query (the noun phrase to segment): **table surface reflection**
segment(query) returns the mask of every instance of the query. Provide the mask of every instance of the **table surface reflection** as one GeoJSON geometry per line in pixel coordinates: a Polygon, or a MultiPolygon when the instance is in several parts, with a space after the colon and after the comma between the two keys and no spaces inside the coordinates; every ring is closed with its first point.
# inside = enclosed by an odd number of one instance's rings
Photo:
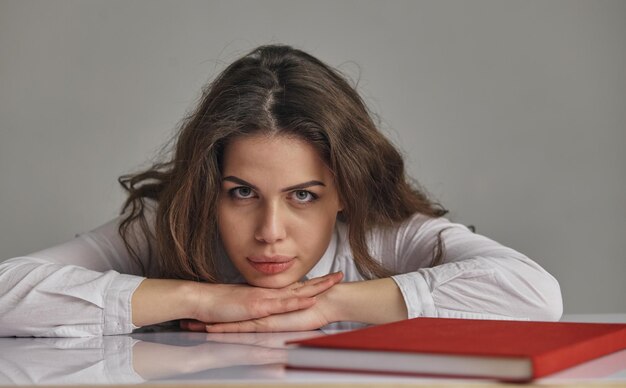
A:
{"type": "MultiPolygon", "coordinates": [[[[86,338],[0,338],[0,385],[84,385],[103,384],[120,385],[145,383],[182,385],[239,383],[322,384],[354,384],[362,383],[382,385],[412,383],[417,385],[430,384],[452,385],[485,384],[485,380],[444,379],[351,373],[308,372],[286,369],[286,341],[301,339],[354,328],[351,324],[329,326],[322,331],[287,333],[240,333],[216,334],[184,332],[162,329],[151,332],[139,332],[129,335],[86,338]]],[[[626,349],[568,369],[536,381],[537,385],[571,383],[581,384],[602,382],[626,384],[626,349]]],[[[581,315],[564,316],[564,321],[603,322],[626,322],[626,314],[581,315]]]]}

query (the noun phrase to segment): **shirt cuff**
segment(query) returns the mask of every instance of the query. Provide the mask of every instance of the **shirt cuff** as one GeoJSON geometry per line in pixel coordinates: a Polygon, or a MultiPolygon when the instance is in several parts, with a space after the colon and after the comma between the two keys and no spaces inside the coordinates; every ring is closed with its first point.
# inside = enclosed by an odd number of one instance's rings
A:
{"type": "Polygon", "coordinates": [[[138,327],[132,324],[132,319],[131,299],[134,292],[139,285],[146,277],[123,274],[119,274],[110,284],[105,294],[104,317],[104,328],[103,335],[107,335],[128,334],[138,327]]]}
{"type": "Polygon", "coordinates": [[[396,283],[400,290],[404,299],[408,313],[408,318],[425,317],[437,317],[437,311],[435,307],[433,298],[427,283],[422,275],[418,271],[409,273],[392,276],[392,278],[396,283]]]}

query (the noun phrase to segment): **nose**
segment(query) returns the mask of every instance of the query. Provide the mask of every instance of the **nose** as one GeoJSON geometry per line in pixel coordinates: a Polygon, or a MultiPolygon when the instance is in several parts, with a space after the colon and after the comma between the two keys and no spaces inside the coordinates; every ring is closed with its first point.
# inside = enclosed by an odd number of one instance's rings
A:
{"type": "Polygon", "coordinates": [[[275,203],[273,204],[269,204],[262,209],[261,212],[257,228],[255,232],[255,240],[269,244],[278,242],[286,237],[286,231],[284,217],[281,213],[281,210],[279,204],[275,203]]]}

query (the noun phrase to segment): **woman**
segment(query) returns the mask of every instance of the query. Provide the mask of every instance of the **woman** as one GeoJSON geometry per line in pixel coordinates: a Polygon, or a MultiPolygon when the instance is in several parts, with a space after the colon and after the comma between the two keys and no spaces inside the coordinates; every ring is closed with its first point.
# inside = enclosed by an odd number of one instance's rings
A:
{"type": "Polygon", "coordinates": [[[336,321],[354,321],[375,324],[422,316],[497,319],[557,320],[563,307],[558,282],[530,258],[441,217],[447,212],[407,182],[401,155],[377,129],[359,95],[336,71],[302,51],[279,45],[259,47],[227,67],[208,88],[196,111],[182,124],[171,159],[140,173],[119,178],[129,195],[119,218],[64,244],[25,257],[12,258],[0,264],[0,335],[75,336],[129,333],[137,327],[179,319],[184,329],[215,332],[312,330],[336,321]]]}

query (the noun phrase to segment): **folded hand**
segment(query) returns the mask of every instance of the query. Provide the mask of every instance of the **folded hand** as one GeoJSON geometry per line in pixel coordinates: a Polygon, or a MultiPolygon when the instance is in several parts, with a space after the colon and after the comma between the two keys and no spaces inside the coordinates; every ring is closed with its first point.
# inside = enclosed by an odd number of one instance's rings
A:
{"type": "MultiPolygon", "coordinates": [[[[241,325],[244,321],[257,323],[245,324],[247,329],[251,324],[260,325],[272,324],[272,321],[260,321],[260,319],[280,314],[283,320],[288,320],[292,326],[299,321],[298,327],[309,327],[316,326],[325,320],[320,309],[311,308],[316,305],[316,296],[321,295],[343,279],[343,273],[333,273],[328,275],[303,282],[297,282],[281,289],[272,289],[242,285],[218,284],[198,284],[198,289],[196,303],[197,307],[193,315],[193,320],[182,321],[181,327],[189,330],[198,331],[198,322],[209,323],[237,322],[241,325]],[[289,315],[300,311],[302,314],[289,315]]],[[[284,327],[287,321],[279,326],[284,327]]],[[[262,330],[266,331],[278,331],[276,330],[262,330]]]]}

